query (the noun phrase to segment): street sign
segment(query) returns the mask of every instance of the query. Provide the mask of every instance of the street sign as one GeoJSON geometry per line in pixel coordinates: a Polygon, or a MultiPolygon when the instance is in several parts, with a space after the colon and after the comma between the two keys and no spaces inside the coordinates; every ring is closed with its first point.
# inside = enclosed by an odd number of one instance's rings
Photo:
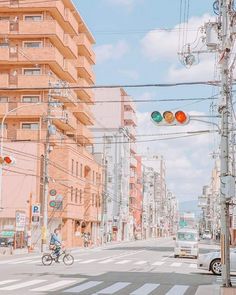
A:
{"type": "Polygon", "coordinates": [[[49,192],[50,196],[56,196],[57,192],[55,189],[51,189],[49,192]]]}
{"type": "Polygon", "coordinates": [[[32,216],[32,223],[37,224],[39,224],[40,220],[40,216],[32,216]]]}
{"type": "Polygon", "coordinates": [[[16,211],[16,231],[19,232],[24,232],[26,223],[26,213],[21,211],[16,211]]]}
{"type": "Polygon", "coordinates": [[[49,202],[49,206],[53,208],[56,207],[56,202],[53,200],[49,202]]]}
{"type": "Polygon", "coordinates": [[[32,207],[32,216],[40,216],[40,204],[33,204],[32,207]]]}

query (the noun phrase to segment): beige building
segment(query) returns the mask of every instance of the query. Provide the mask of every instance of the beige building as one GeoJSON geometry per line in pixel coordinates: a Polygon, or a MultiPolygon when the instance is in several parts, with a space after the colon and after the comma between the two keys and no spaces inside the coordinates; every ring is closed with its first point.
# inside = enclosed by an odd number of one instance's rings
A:
{"type": "MultiPolygon", "coordinates": [[[[31,204],[40,204],[42,216],[44,164],[44,144],[46,139],[47,125],[47,119],[52,130],[50,138],[49,175],[49,188],[56,190],[58,198],[63,200],[61,207],[57,209],[49,207],[48,225],[51,231],[57,226],[62,226],[62,237],[70,247],[82,244],[81,232],[91,232],[93,243],[99,243],[99,228],[101,217],[102,168],[88,151],[87,146],[93,143],[92,134],[88,127],[94,124],[94,118],[91,112],[91,106],[94,102],[94,93],[88,89],[70,89],[66,86],[86,86],[95,84],[95,77],[92,67],[96,61],[92,46],[96,42],[71,0],[46,1],[20,0],[0,2],[0,117],[6,116],[4,127],[4,154],[12,154],[16,159],[16,164],[11,167],[4,167],[3,185],[0,218],[0,225],[2,230],[11,229],[15,231],[15,216],[18,209],[26,214],[27,221],[24,230],[31,229],[32,243],[38,245],[40,240],[40,224],[31,224],[31,204]],[[51,111],[50,118],[46,117],[49,106],[51,111]],[[49,95],[48,86],[52,88],[49,95]],[[49,98],[53,103],[48,105],[49,98]]],[[[49,201],[56,198],[49,196],[49,201]]]]}

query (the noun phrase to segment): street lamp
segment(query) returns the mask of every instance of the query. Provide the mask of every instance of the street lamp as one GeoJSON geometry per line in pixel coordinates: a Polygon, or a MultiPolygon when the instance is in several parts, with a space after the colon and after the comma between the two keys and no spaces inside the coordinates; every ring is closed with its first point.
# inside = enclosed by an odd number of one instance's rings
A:
{"type": "MultiPolygon", "coordinates": [[[[5,114],[2,119],[1,124],[1,140],[0,153],[0,157],[3,157],[3,143],[4,129],[3,127],[6,119],[9,114],[14,112],[22,108],[27,107],[31,107],[36,105],[40,105],[43,103],[41,102],[42,103],[38,103],[23,105],[19,106],[5,113],[5,114]]],[[[2,182],[3,170],[3,166],[4,165],[0,164],[0,210],[1,212],[4,208],[2,206],[2,182]]]]}

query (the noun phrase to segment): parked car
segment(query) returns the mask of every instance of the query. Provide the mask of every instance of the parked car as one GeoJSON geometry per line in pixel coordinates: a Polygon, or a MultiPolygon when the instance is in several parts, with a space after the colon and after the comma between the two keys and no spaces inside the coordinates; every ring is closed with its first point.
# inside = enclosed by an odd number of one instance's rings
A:
{"type": "Polygon", "coordinates": [[[210,231],[208,230],[207,230],[203,233],[202,237],[203,239],[210,240],[212,237],[212,235],[210,231]]]}
{"type": "Polygon", "coordinates": [[[0,247],[6,247],[13,246],[14,242],[13,238],[7,237],[0,237],[0,247]]]}
{"type": "Polygon", "coordinates": [[[199,239],[197,230],[188,228],[185,228],[178,230],[175,240],[176,240],[175,244],[174,255],[175,258],[180,256],[185,257],[192,257],[197,258],[199,253],[198,242],[199,239]]]}
{"type": "MultiPolygon", "coordinates": [[[[221,265],[221,255],[220,251],[214,251],[216,252],[212,252],[204,254],[199,255],[197,265],[198,268],[201,269],[209,271],[216,275],[221,275],[222,268],[221,265]]],[[[230,254],[230,259],[231,271],[236,271],[236,251],[235,249],[231,249],[230,254]]]]}

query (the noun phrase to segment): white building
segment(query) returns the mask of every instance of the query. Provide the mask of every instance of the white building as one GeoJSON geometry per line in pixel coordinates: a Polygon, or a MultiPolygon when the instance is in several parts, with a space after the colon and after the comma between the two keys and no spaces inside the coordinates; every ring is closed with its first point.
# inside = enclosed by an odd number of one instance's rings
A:
{"type": "Polygon", "coordinates": [[[94,107],[94,115],[97,120],[92,129],[93,134],[95,138],[94,153],[103,153],[104,157],[104,176],[105,181],[104,188],[103,208],[104,218],[103,222],[104,226],[104,238],[106,241],[115,240],[128,240],[133,239],[134,219],[130,211],[130,202],[131,194],[130,185],[137,177],[136,168],[137,170],[137,161],[135,157],[136,151],[135,139],[136,133],[135,129],[137,122],[135,111],[135,107],[131,97],[127,95],[123,89],[97,89],[95,92],[95,99],[96,103],[94,107]],[[108,101],[114,101],[112,103],[108,101]]]}

